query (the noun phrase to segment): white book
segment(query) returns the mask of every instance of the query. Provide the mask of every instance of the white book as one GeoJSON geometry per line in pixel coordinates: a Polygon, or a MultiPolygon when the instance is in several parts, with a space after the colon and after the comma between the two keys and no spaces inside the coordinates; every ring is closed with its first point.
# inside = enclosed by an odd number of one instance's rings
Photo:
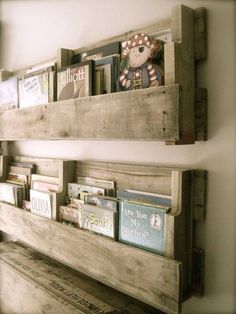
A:
{"type": "Polygon", "coordinates": [[[51,219],[55,218],[54,217],[52,209],[52,196],[51,194],[46,192],[33,190],[31,188],[30,193],[30,202],[31,212],[38,215],[51,219]]]}

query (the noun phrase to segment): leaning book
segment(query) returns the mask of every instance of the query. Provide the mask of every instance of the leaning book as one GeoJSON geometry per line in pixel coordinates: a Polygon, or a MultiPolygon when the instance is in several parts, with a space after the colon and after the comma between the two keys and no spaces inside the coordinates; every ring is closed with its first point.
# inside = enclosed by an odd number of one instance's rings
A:
{"type": "Polygon", "coordinates": [[[22,108],[28,107],[36,105],[45,104],[49,102],[49,74],[48,72],[44,72],[44,73],[36,75],[26,78],[19,80],[19,107],[22,108]]]}
{"type": "Polygon", "coordinates": [[[143,203],[137,203],[129,201],[121,201],[119,216],[119,241],[125,243],[150,251],[160,254],[164,254],[165,250],[165,232],[166,214],[169,209],[168,207],[147,205],[143,203]]]}
{"type": "Polygon", "coordinates": [[[93,95],[95,91],[95,82],[94,75],[95,77],[94,68],[94,61],[90,60],[85,62],[69,66],[58,70],[57,75],[57,100],[63,100],[89,96],[93,95]]]}
{"type": "Polygon", "coordinates": [[[18,107],[18,79],[16,78],[11,78],[7,80],[0,82],[0,111],[8,110],[10,109],[14,109],[18,107]]]}

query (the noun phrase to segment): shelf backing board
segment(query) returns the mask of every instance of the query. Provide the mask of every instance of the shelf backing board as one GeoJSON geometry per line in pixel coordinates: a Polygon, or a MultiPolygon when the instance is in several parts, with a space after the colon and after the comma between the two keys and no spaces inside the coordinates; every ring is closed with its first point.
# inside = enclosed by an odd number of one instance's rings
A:
{"type": "MultiPolygon", "coordinates": [[[[192,280],[191,276],[192,270],[192,205],[195,201],[199,205],[196,196],[192,202],[192,191],[198,191],[192,188],[193,171],[177,168],[159,167],[155,165],[114,163],[90,161],[77,161],[73,173],[73,181],[77,175],[116,180],[117,188],[123,189],[128,188],[166,195],[171,198],[172,206],[172,214],[167,215],[167,222],[168,230],[165,241],[166,251],[163,256],[144,251],[83,230],[75,230],[56,222],[21,210],[8,204],[0,203],[0,229],[6,233],[13,234],[19,239],[40,251],[108,285],[161,310],[171,313],[180,313],[182,299],[189,297],[192,291],[192,280]]],[[[54,160],[26,157],[14,157],[15,161],[36,162],[38,173],[59,176],[58,163],[54,160]]],[[[10,161],[5,157],[0,158],[5,164],[10,161]]]]}
{"type": "MultiPolygon", "coordinates": [[[[206,123],[206,92],[199,95],[195,90],[194,78],[196,61],[203,60],[206,56],[206,11],[203,7],[194,10],[182,5],[179,5],[173,8],[171,17],[163,19],[150,26],[123,34],[73,51],[68,49],[58,49],[57,58],[57,67],[69,65],[72,55],[93,48],[105,45],[112,42],[126,40],[136,33],[143,32],[160,39],[167,37],[172,39],[166,41],[164,54],[165,62],[165,85],[160,87],[134,91],[115,93],[97,96],[87,97],[14,110],[10,110],[0,113],[0,121],[1,129],[0,140],[26,140],[71,139],[102,140],[142,140],[163,141],[169,144],[185,144],[192,143],[196,140],[207,140],[206,123]]],[[[24,70],[13,73],[23,75],[24,70]]]]}

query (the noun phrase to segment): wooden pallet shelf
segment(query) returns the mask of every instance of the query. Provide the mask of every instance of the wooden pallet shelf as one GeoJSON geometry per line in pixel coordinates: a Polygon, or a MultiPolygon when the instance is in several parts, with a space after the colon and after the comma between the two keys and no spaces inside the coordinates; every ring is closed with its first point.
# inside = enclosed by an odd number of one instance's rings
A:
{"type": "MultiPolygon", "coordinates": [[[[13,235],[20,240],[47,255],[103,283],[129,295],[167,313],[179,313],[181,309],[181,302],[192,294],[192,262],[193,214],[201,204],[201,211],[204,207],[204,199],[202,195],[204,188],[201,179],[205,172],[199,171],[195,172],[191,170],[179,168],[160,167],[156,165],[115,163],[90,161],[76,161],[74,169],[74,177],[85,176],[111,180],[115,180],[118,189],[132,189],[163,194],[169,197],[171,201],[171,209],[166,218],[165,230],[165,252],[163,257],[89,232],[84,230],[72,229],[60,223],[25,211],[5,203],[0,203],[0,230],[13,235]]],[[[51,174],[59,176],[61,163],[55,160],[25,157],[14,157],[15,161],[35,162],[39,173],[45,174],[46,169],[51,174]]],[[[9,157],[2,157],[2,170],[6,167],[9,157]]],[[[6,172],[2,171],[2,176],[6,172]]]]}
{"type": "MultiPolygon", "coordinates": [[[[174,8],[170,18],[145,28],[120,35],[74,51],[66,49],[59,49],[57,60],[58,68],[69,65],[71,56],[82,51],[107,44],[118,40],[123,41],[139,31],[157,37],[168,35],[170,39],[165,43],[164,54],[164,69],[165,85],[160,87],[134,91],[120,92],[98,96],[93,96],[36,106],[28,108],[11,110],[4,112],[0,112],[0,123],[1,127],[0,140],[39,140],[62,139],[109,140],[141,140],[164,141],[169,144],[191,144],[198,140],[207,140],[206,125],[206,92],[195,92],[195,61],[204,59],[206,55],[206,41],[205,37],[206,27],[206,11],[202,8],[194,10],[181,5],[174,8]]],[[[25,71],[19,71],[14,74],[23,73],[25,71]]]]}

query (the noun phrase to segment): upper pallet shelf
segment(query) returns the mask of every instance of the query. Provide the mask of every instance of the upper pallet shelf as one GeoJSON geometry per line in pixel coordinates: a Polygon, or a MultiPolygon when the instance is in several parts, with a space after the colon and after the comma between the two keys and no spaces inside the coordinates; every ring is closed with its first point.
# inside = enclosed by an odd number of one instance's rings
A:
{"type": "Polygon", "coordinates": [[[171,39],[166,42],[164,52],[165,85],[160,87],[81,98],[59,102],[50,103],[29,108],[11,110],[0,113],[0,123],[1,127],[0,140],[21,140],[76,139],[119,140],[148,140],[163,141],[176,144],[188,144],[193,143],[197,140],[206,140],[206,91],[202,89],[196,89],[194,80],[195,72],[195,61],[206,58],[206,39],[205,35],[206,27],[206,12],[202,8],[194,10],[181,5],[174,8],[171,17],[146,28],[134,31],[73,51],[65,49],[60,49],[57,60],[58,67],[68,65],[72,54],[119,40],[125,40],[137,32],[143,32],[161,38],[166,35],[171,39]]]}

